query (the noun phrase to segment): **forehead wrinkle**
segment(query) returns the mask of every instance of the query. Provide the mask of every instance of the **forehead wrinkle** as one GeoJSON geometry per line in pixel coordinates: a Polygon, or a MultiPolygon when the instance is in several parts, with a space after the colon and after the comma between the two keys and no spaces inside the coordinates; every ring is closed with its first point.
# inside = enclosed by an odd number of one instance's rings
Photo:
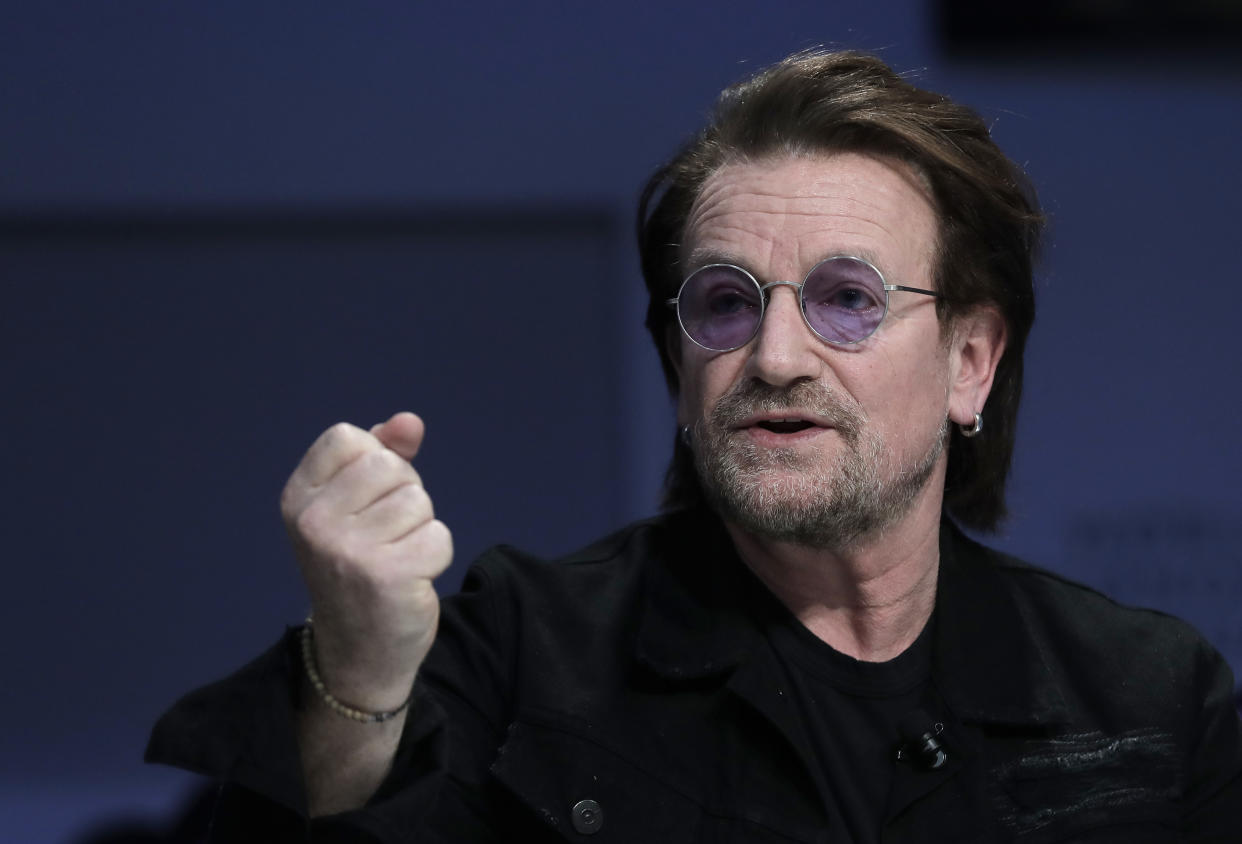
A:
{"type": "MultiPolygon", "coordinates": [[[[832,185],[835,190],[826,190],[816,193],[802,193],[791,195],[782,192],[735,185],[725,185],[718,189],[724,196],[701,197],[693,206],[688,217],[688,227],[710,221],[723,214],[733,213],[736,209],[729,208],[727,204],[743,196],[749,199],[761,199],[760,203],[746,208],[744,212],[762,216],[813,217],[822,216],[825,212],[824,203],[844,206],[833,209],[833,213],[846,215],[856,212],[855,207],[882,214],[887,206],[881,201],[869,201],[867,197],[854,196],[846,186],[832,185]]],[[[887,195],[888,191],[870,188],[869,193],[887,195]]]]}
{"type": "Polygon", "coordinates": [[[872,228],[884,234],[886,239],[895,242],[897,238],[892,230],[880,222],[840,213],[806,215],[825,221],[825,225],[794,232],[779,226],[766,233],[756,233],[751,225],[712,225],[698,237],[694,232],[684,242],[690,248],[683,259],[688,272],[710,263],[728,263],[741,266],[758,275],[767,275],[766,262],[770,262],[775,251],[793,255],[797,270],[804,274],[816,264],[832,256],[849,255],[865,259],[883,270],[885,263],[874,248],[865,243],[878,239],[872,228]],[[743,245],[751,240],[758,245],[759,249],[749,250],[743,245]]]}
{"type": "MultiPolygon", "coordinates": [[[[768,188],[767,164],[781,164],[779,159],[773,162],[743,162],[722,166],[709,176],[691,208],[688,219],[692,219],[702,208],[722,200],[727,200],[738,194],[743,194],[770,199],[781,205],[806,201],[828,200],[859,204],[880,208],[879,204],[867,201],[869,196],[892,196],[901,192],[896,186],[881,185],[872,180],[853,177],[842,180],[808,180],[800,182],[793,193],[768,188]],[[738,173],[745,174],[742,179],[731,178],[738,173]]],[[[884,166],[900,178],[910,190],[931,203],[927,191],[902,162],[879,156],[841,154],[823,158],[812,156],[802,160],[811,167],[818,161],[845,158],[862,158],[884,166]]]]}
{"type": "Polygon", "coordinates": [[[763,253],[763,261],[769,260],[775,247],[774,239],[756,234],[751,228],[744,226],[719,225],[706,238],[696,237],[693,229],[688,229],[682,247],[692,247],[683,255],[683,264],[688,272],[710,263],[729,263],[748,268],[755,266],[759,253],[763,253]],[[750,248],[739,245],[748,241],[753,242],[750,248]],[[729,232],[735,233],[737,237],[726,237],[729,232]],[[711,245],[714,240],[717,245],[711,245]]]}
{"type": "MultiPolygon", "coordinates": [[[[785,195],[755,191],[736,191],[729,199],[739,195],[772,197],[777,200],[778,207],[721,207],[723,203],[710,201],[697,205],[692,211],[686,227],[687,236],[709,228],[720,219],[739,214],[753,221],[761,220],[766,224],[757,228],[775,232],[786,232],[789,228],[780,224],[785,220],[842,220],[873,225],[890,235],[895,234],[879,220],[892,215],[886,213],[895,205],[901,205],[898,197],[887,203],[882,200],[872,201],[865,197],[854,196],[846,192],[789,197],[785,195]],[[822,200],[832,204],[824,208],[822,200]],[[814,207],[804,207],[809,203],[814,203],[814,207]]],[[[871,190],[872,193],[888,194],[887,190],[871,190]]],[[[817,232],[813,229],[799,234],[817,232]]],[[[756,226],[750,225],[749,230],[756,230],[756,226]]],[[[736,225],[725,228],[744,228],[736,225]]]]}
{"type": "Polygon", "coordinates": [[[825,209],[817,206],[825,202],[836,202],[849,205],[853,199],[847,186],[837,184],[821,186],[818,193],[801,192],[792,194],[780,190],[767,188],[767,179],[747,168],[741,169],[748,177],[741,180],[728,178],[736,171],[727,166],[719,169],[711,176],[693,204],[687,217],[686,232],[704,227],[720,216],[735,213],[744,213],[767,217],[815,218],[824,215],[825,209]],[[729,206],[742,197],[761,200],[741,210],[729,206]],[[804,208],[809,203],[815,203],[816,207],[804,208]]]}
{"type": "Polygon", "coordinates": [[[821,209],[802,211],[766,211],[747,208],[743,209],[724,209],[691,220],[687,226],[685,241],[693,241],[697,236],[718,234],[719,230],[743,232],[755,237],[771,237],[779,235],[788,238],[801,239],[809,235],[829,234],[854,228],[856,224],[875,227],[894,238],[894,233],[878,219],[882,214],[861,216],[846,209],[821,209]],[[783,223],[790,219],[804,221],[823,221],[824,225],[817,226],[792,227],[783,223]],[[742,217],[737,222],[729,221],[730,217],[742,217]],[[762,220],[765,225],[755,225],[762,220]]]}
{"type": "MultiPolygon", "coordinates": [[[[698,265],[726,257],[756,274],[806,272],[816,263],[833,255],[850,254],[866,259],[893,277],[913,271],[926,276],[933,262],[938,226],[925,231],[923,216],[903,187],[929,207],[935,220],[935,207],[916,177],[900,162],[869,156],[841,156],[871,160],[901,180],[896,183],[848,171],[843,178],[817,178],[815,174],[775,189],[769,187],[769,163],[782,167],[784,162],[740,162],[719,168],[709,178],[689,214],[682,242],[683,260],[698,265]],[[911,240],[924,241],[925,246],[912,255],[918,264],[903,271],[878,259],[880,253],[897,255],[909,248],[911,240]],[[772,266],[773,255],[781,260],[782,266],[772,266]]],[[[815,156],[805,163],[817,166],[815,156]]]]}

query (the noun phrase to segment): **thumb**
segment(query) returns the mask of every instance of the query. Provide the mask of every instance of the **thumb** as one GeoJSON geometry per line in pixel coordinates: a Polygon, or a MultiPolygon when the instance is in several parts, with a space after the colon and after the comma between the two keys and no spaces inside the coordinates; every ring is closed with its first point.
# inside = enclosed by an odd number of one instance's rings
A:
{"type": "Polygon", "coordinates": [[[421,418],[411,412],[399,412],[386,421],[373,426],[370,431],[382,444],[407,460],[411,460],[417,453],[421,445],[425,432],[425,426],[421,418]]]}

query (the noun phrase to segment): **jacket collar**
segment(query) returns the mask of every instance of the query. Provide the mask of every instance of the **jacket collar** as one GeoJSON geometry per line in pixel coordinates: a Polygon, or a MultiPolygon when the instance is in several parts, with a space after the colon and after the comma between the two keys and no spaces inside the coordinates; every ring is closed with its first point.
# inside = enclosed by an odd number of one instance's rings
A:
{"type": "Polygon", "coordinates": [[[1014,582],[1003,570],[998,554],[966,537],[947,517],[941,523],[933,672],[937,686],[953,713],[960,719],[1013,725],[1062,723],[1068,719],[1068,708],[1041,644],[1035,640],[1013,592],[1014,582]]]}
{"type": "MultiPolygon", "coordinates": [[[[645,574],[646,586],[636,638],[636,659],[647,668],[671,680],[691,681],[731,673],[762,644],[762,629],[786,611],[741,561],[721,523],[713,515],[685,511],[658,521],[645,574]]],[[[940,567],[934,623],[933,675],[937,688],[954,715],[963,720],[1012,725],[1058,723],[1066,718],[1066,705],[1039,643],[1032,641],[1008,581],[996,564],[993,552],[967,538],[946,518],[940,530],[940,567]]]]}
{"type": "Polygon", "coordinates": [[[670,679],[694,680],[729,672],[748,657],[758,643],[761,619],[755,613],[764,609],[756,597],[766,597],[766,589],[740,560],[720,521],[703,511],[684,511],[659,521],[650,559],[645,562],[645,583],[636,643],[636,657],[641,664],[670,679]]]}

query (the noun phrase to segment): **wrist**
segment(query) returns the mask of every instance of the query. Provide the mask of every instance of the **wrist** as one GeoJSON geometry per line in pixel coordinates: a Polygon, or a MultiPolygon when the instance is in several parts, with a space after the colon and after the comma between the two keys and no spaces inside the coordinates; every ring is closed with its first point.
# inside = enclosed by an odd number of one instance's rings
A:
{"type": "Polygon", "coordinates": [[[374,684],[343,681],[339,672],[329,674],[330,680],[325,678],[316,650],[313,622],[309,617],[300,633],[300,648],[305,677],[319,701],[340,716],[362,723],[381,723],[396,718],[408,708],[413,692],[413,676],[380,686],[374,684]]]}

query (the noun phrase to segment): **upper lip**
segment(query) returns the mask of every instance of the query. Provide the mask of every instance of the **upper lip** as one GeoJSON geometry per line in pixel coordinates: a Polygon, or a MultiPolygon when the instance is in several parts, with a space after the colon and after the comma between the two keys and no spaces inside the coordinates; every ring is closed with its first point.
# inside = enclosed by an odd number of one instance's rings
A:
{"type": "Polygon", "coordinates": [[[787,410],[769,411],[754,413],[745,417],[738,426],[739,428],[752,427],[763,422],[803,422],[820,427],[833,427],[828,420],[807,411],[788,409],[787,410]]]}

